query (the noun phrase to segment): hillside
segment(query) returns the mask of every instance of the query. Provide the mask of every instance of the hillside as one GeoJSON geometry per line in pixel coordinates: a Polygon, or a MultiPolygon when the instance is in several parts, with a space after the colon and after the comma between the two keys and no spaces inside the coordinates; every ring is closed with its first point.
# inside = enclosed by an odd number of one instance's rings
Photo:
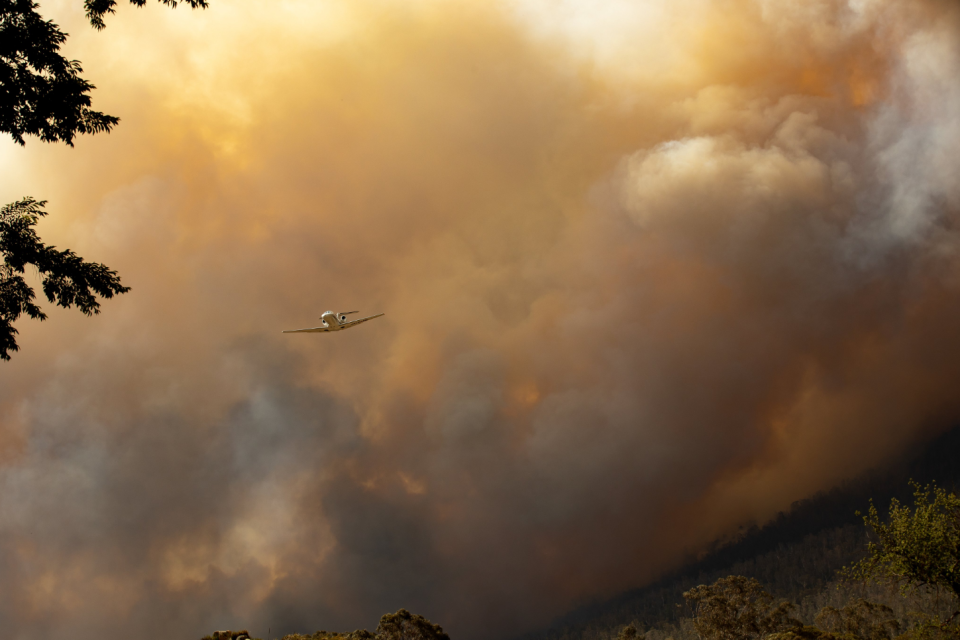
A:
{"type": "Polygon", "coordinates": [[[960,428],[954,428],[887,469],[875,471],[842,485],[797,502],[764,526],[748,528],[737,540],[717,545],[699,560],[690,562],[677,571],[648,586],[626,592],[614,598],[583,607],[558,620],[548,629],[524,636],[522,640],[603,640],[616,637],[618,630],[630,622],[643,629],[657,629],[649,637],[673,635],[678,638],[690,636],[690,629],[684,629],[684,618],[690,614],[682,597],[683,592],[699,584],[707,584],[727,575],[741,575],[757,578],[773,595],[799,603],[798,615],[808,619],[824,604],[833,604],[837,596],[833,585],[838,569],[862,557],[866,541],[866,530],[855,512],[865,510],[872,498],[878,506],[886,507],[892,497],[909,503],[911,490],[907,483],[910,478],[922,483],[934,482],[953,491],[960,485],[960,428]]]}

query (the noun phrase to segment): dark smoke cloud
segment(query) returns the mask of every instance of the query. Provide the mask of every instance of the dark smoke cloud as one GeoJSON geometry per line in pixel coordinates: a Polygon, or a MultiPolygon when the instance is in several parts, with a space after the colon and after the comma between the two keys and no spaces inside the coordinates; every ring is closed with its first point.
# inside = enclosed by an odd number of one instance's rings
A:
{"type": "Polygon", "coordinates": [[[94,319],[53,311],[50,323],[21,324],[23,352],[0,371],[0,614],[8,638],[97,638],[139,633],[197,637],[216,628],[247,627],[259,634],[373,626],[381,613],[406,607],[440,622],[457,637],[510,636],[544,623],[577,603],[641,584],[744,520],[765,518],[792,501],[883,461],[960,417],[954,381],[960,379],[956,151],[960,147],[957,10],[949,3],[731,1],[649,4],[648,22],[590,39],[566,23],[535,24],[537,5],[452,3],[236,3],[202,13],[123,11],[102,35],[86,32],[76,7],[55,4],[98,88],[99,107],[125,118],[116,133],[82,141],[75,150],[32,145],[2,151],[15,183],[2,187],[8,201],[28,192],[52,201],[43,236],[117,268],[134,290],[94,319]],[[308,325],[325,308],[388,314],[341,336],[289,336],[278,330],[308,325]]]}

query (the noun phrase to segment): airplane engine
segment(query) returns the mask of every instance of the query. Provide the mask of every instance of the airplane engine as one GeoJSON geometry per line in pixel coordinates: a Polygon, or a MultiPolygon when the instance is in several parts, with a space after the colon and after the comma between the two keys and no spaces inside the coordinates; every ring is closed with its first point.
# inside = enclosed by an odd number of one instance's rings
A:
{"type": "Polygon", "coordinates": [[[345,314],[341,314],[338,319],[342,322],[344,322],[348,319],[347,318],[345,314]]]}

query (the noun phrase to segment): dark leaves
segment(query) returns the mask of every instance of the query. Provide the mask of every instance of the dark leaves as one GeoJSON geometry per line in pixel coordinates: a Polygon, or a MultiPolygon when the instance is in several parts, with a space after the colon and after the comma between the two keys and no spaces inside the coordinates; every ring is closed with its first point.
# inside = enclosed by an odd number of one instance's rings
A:
{"type": "Polygon", "coordinates": [[[23,314],[42,321],[46,317],[34,303],[35,293],[22,277],[27,265],[34,265],[41,278],[43,291],[49,301],[66,308],[75,307],[88,315],[99,313],[98,297],[107,298],[129,291],[129,287],[121,286],[119,275],[102,264],[87,262],[70,250],[60,250],[42,243],[34,228],[39,218],[47,214],[43,209],[44,203],[28,198],[8,205],[0,209],[0,254],[4,258],[0,269],[0,359],[10,360],[9,352],[19,350],[14,337],[18,331],[11,325],[23,314]]]}
{"type": "MultiPolygon", "coordinates": [[[[82,69],[79,62],[66,60],[59,51],[67,36],[52,21],[44,20],[36,10],[38,6],[33,0],[0,0],[0,132],[9,133],[18,144],[25,144],[25,136],[34,135],[47,142],[63,142],[72,146],[75,135],[109,132],[119,119],[91,109],[90,91],[96,87],[81,77],[82,69]]],[[[34,229],[37,220],[44,215],[43,203],[28,199],[5,206],[0,213],[0,253],[4,257],[0,269],[0,359],[10,360],[10,352],[18,350],[13,322],[23,314],[42,320],[46,317],[34,303],[34,291],[21,276],[28,264],[34,265],[41,276],[43,291],[48,300],[64,307],[75,307],[87,315],[99,313],[98,296],[104,298],[128,291],[115,272],[100,264],[87,262],[70,250],[60,251],[41,242],[34,229]]],[[[103,15],[114,12],[117,0],[85,0],[86,16],[96,29],[105,27],[103,15]]],[[[207,0],[182,0],[194,8],[207,8],[207,0]]],[[[176,8],[178,0],[160,0],[167,5],[176,8]]],[[[144,6],[147,0],[130,0],[136,6],[144,6]]]]}
{"type": "Polygon", "coordinates": [[[0,130],[10,134],[17,143],[24,145],[24,135],[34,135],[47,142],[63,142],[72,145],[75,134],[90,134],[109,131],[118,122],[117,118],[92,110],[89,91],[95,87],[80,76],[82,69],[78,61],[67,61],[58,51],[67,37],[53,22],[44,20],[36,11],[37,5],[31,0],[0,0],[0,130]]]}
{"type": "MultiPolygon", "coordinates": [[[[103,19],[104,15],[110,13],[115,13],[116,0],[85,0],[84,5],[86,12],[86,16],[94,27],[99,30],[105,28],[105,23],[103,19]]],[[[179,0],[195,8],[207,8],[208,4],[206,0],[179,0]]],[[[175,8],[178,4],[178,0],[159,0],[164,4],[175,8]]],[[[146,4],[146,0],[129,0],[136,6],[141,7],[146,4]]]]}

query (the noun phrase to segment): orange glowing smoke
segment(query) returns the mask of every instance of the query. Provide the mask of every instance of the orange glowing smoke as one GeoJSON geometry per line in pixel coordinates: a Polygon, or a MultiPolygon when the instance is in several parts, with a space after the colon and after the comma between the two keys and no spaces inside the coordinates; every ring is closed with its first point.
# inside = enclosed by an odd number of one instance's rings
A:
{"type": "Polygon", "coordinates": [[[957,421],[960,347],[955,329],[960,271],[957,231],[957,8],[942,2],[707,0],[582,5],[575,2],[255,2],[217,2],[205,13],[126,7],[98,34],[86,28],[75,2],[44,6],[72,35],[69,54],[84,61],[99,108],[124,118],[116,133],[83,140],[73,149],[45,146],[3,147],[6,202],[28,193],[51,201],[43,237],[117,268],[134,290],[93,319],[52,311],[50,323],[21,323],[21,355],[0,369],[1,613],[8,638],[109,637],[150,632],[188,637],[227,627],[285,631],[361,627],[400,606],[423,613],[460,637],[518,634],[583,601],[644,583],[744,519],[763,519],[792,501],[892,457],[903,446],[957,421]],[[328,308],[386,312],[386,317],[341,336],[281,335],[280,329],[303,326],[328,308]]]}

